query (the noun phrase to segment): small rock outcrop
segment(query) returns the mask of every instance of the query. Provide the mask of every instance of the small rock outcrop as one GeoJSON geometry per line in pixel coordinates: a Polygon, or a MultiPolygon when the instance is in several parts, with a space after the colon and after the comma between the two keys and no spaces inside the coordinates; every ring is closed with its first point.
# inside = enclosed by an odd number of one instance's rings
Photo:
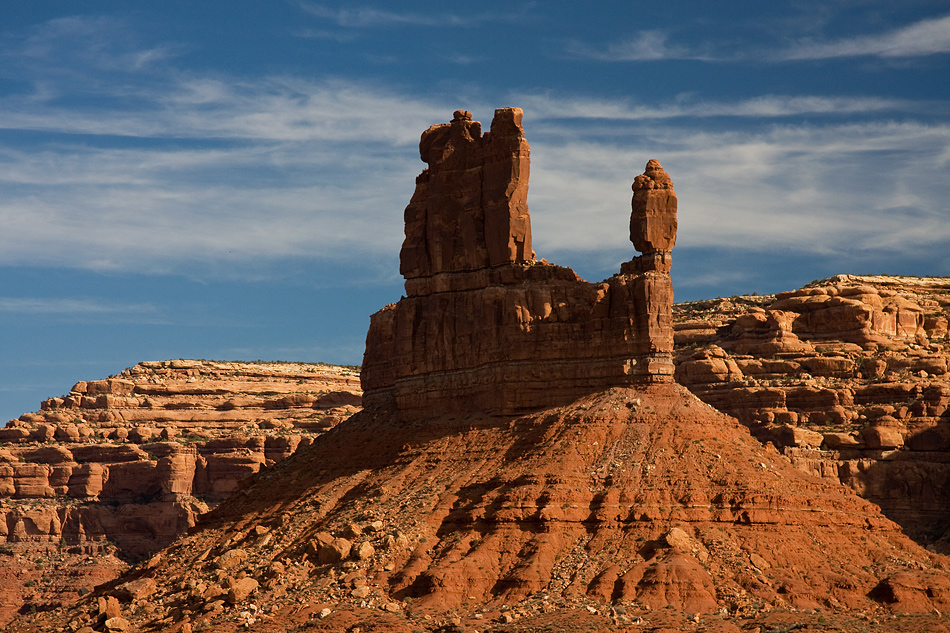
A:
{"type": "Polygon", "coordinates": [[[670,178],[655,159],[635,181],[630,225],[632,241],[643,254],[624,264],[620,273],[601,283],[586,283],[571,269],[536,260],[532,248],[527,200],[529,149],[523,133],[520,108],[497,109],[489,132],[484,134],[468,112],[458,111],[451,123],[433,126],[421,135],[420,155],[429,165],[417,179],[416,190],[405,213],[405,233],[400,269],[406,280],[407,297],[372,316],[361,376],[366,406],[394,406],[404,420],[453,411],[481,411],[496,414],[513,414],[553,406],[608,387],[670,381],[672,374],[672,286],[669,273],[676,228],[676,197],[670,178]]]}

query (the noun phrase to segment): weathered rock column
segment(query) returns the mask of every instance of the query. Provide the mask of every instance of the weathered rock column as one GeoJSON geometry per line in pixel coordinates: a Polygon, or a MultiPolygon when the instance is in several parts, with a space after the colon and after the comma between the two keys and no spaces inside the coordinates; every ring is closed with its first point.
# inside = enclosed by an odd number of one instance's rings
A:
{"type": "Polygon", "coordinates": [[[534,262],[527,198],[530,157],[530,150],[522,129],[523,111],[519,108],[496,109],[489,133],[482,135],[480,123],[472,120],[471,112],[458,110],[449,124],[433,125],[423,133],[420,142],[420,156],[429,166],[417,177],[415,193],[405,211],[405,238],[400,256],[400,271],[407,280],[407,295],[425,293],[428,285],[411,281],[446,273],[466,272],[518,262],[534,262]]]}
{"type": "Polygon", "coordinates": [[[639,264],[640,272],[654,270],[669,273],[671,265],[671,251],[675,244],[677,227],[677,198],[671,179],[656,159],[650,159],[647,164],[644,173],[636,177],[632,186],[633,191],[632,208],[630,223],[630,238],[636,249],[643,254],[635,259],[639,264]]]}
{"type": "Polygon", "coordinates": [[[638,336],[649,345],[649,350],[634,363],[630,372],[652,382],[672,382],[674,368],[672,360],[673,342],[672,314],[673,292],[670,274],[672,260],[671,253],[675,244],[677,225],[677,198],[671,179],[656,159],[650,159],[646,165],[644,173],[636,177],[632,185],[633,194],[630,224],[630,238],[636,249],[642,254],[623,264],[620,272],[625,275],[642,275],[633,286],[634,300],[637,304],[636,317],[636,329],[638,336]]]}
{"type": "Polygon", "coordinates": [[[495,415],[514,415],[564,403],[609,387],[673,381],[672,286],[669,273],[670,251],[675,240],[676,197],[669,178],[656,161],[648,163],[646,173],[635,181],[631,239],[644,254],[625,264],[620,274],[595,284],[584,281],[572,270],[534,259],[527,199],[530,153],[522,128],[522,111],[517,108],[498,108],[487,133],[467,110],[456,111],[450,123],[431,126],[422,134],[419,153],[428,166],[417,178],[415,191],[405,211],[405,238],[400,255],[400,270],[405,278],[406,297],[372,315],[361,372],[365,408],[395,410],[400,420],[426,420],[446,413],[480,411],[495,415]]]}

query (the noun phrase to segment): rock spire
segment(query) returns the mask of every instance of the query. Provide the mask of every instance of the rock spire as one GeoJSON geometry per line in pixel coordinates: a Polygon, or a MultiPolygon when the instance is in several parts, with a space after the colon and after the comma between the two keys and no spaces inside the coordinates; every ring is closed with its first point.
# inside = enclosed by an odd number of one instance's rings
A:
{"type": "Polygon", "coordinates": [[[670,271],[671,259],[670,254],[675,244],[677,225],[676,213],[677,209],[677,199],[670,177],[656,159],[650,159],[647,164],[644,173],[636,177],[632,186],[633,191],[632,208],[630,223],[630,238],[636,249],[643,254],[639,259],[641,268],[666,272],[670,271]]]}
{"type": "Polygon", "coordinates": [[[415,192],[405,212],[406,234],[400,257],[400,270],[407,280],[441,273],[469,271],[511,263],[534,261],[527,199],[530,153],[521,125],[523,113],[519,108],[496,109],[490,132],[482,136],[480,123],[472,120],[472,112],[457,110],[451,123],[432,126],[421,135],[420,158],[429,165],[417,178],[415,192]]]}
{"type": "Polygon", "coordinates": [[[669,274],[670,251],[675,240],[676,197],[669,177],[654,159],[635,183],[630,239],[643,254],[624,264],[620,273],[600,283],[585,282],[571,269],[537,261],[532,250],[527,197],[530,149],[524,137],[520,108],[496,109],[489,133],[481,134],[481,125],[466,111],[456,111],[451,123],[432,126],[421,135],[420,154],[428,166],[418,177],[415,191],[405,213],[405,236],[399,266],[406,280],[406,298],[372,315],[361,376],[366,406],[383,406],[398,411],[401,419],[413,419],[453,411],[513,414],[559,405],[607,387],[672,381],[672,287],[669,274]]]}

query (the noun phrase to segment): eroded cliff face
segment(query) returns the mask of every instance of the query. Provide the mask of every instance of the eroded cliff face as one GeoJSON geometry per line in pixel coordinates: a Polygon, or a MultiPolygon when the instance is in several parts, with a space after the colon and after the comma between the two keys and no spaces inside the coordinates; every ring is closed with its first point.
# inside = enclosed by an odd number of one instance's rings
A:
{"type": "Polygon", "coordinates": [[[796,290],[763,297],[738,297],[676,306],[677,379],[707,402],[746,423],[756,436],[779,447],[796,464],[814,474],[839,480],[879,505],[913,537],[946,553],[950,547],[950,435],[950,349],[947,333],[950,316],[950,279],[839,275],[796,290]]]}
{"type": "Polygon", "coordinates": [[[16,610],[47,607],[77,598],[77,589],[85,590],[114,576],[129,561],[153,554],[195,525],[198,515],[238,490],[243,480],[307,447],[313,439],[359,409],[360,393],[355,369],[303,363],[235,363],[198,360],[143,362],[108,379],[76,382],[68,394],[43,401],[40,411],[24,414],[0,430],[0,554],[0,622],[2,626],[16,610]]]}
{"type": "Polygon", "coordinates": [[[372,315],[361,376],[366,406],[393,407],[404,421],[449,412],[521,413],[559,404],[607,387],[670,381],[672,374],[672,288],[669,272],[676,227],[676,196],[670,178],[653,159],[634,184],[631,238],[643,254],[624,264],[620,273],[601,283],[584,282],[570,269],[535,260],[531,247],[530,219],[526,202],[530,152],[522,130],[520,108],[497,109],[489,132],[483,136],[468,112],[458,111],[451,123],[433,126],[422,135],[420,154],[429,165],[418,178],[415,192],[405,214],[406,235],[401,254],[401,271],[406,278],[406,298],[372,315]]]}

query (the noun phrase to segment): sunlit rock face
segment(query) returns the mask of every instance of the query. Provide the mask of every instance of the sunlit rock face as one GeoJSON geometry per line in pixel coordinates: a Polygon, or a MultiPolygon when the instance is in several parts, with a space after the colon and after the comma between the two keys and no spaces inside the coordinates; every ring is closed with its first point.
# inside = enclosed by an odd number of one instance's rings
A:
{"type": "Polygon", "coordinates": [[[372,315],[362,373],[365,403],[395,408],[405,420],[451,411],[479,411],[498,414],[518,413],[569,402],[577,397],[610,387],[672,380],[672,288],[669,273],[676,228],[676,196],[669,176],[654,159],[635,181],[630,224],[632,242],[643,254],[624,264],[619,274],[599,283],[585,282],[571,269],[536,260],[532,247],[527,197],[530,149],[524,137],[520,108],[497,109],[489,133],[466,111],[457,111],[451,123],[432,126],[422,134],[419,153],[428,166],[420,175],[405,214],[405,233],[400,269],[406,280],[406,298],[372,315]]]}

